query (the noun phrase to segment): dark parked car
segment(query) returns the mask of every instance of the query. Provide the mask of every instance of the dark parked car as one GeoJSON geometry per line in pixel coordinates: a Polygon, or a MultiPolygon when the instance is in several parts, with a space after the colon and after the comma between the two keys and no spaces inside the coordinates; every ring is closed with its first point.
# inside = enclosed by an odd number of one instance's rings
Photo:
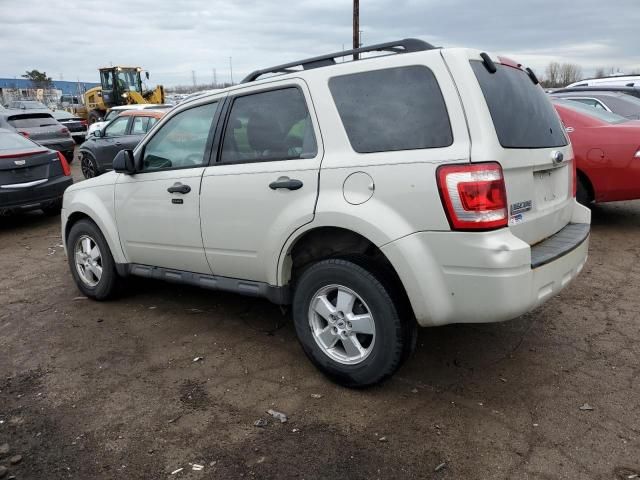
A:
{"type": "Polygon", "coordinates": [[[56,121],[52,115],[52,112],[36,111],[27,113],[23,110],[5,110],[0,113],[0,128],[4,128],[13,130],[45,147],[62,152],[69,162],[73,161],[74,142],[68,129],[56,121]]]}
{"type": "Polygon", "coordinates": [[[562,99],[577,102],[622,116],[629,119],[636,120],[640,119],[640,99],[629,95],[625,93],[613,92],[594,91],[592,92],[561,92],[563,93],[554,92],[551,94],[552,98],[562,99]]]}
{"type": "Polygon", "coordinates": [[[41,209],[48,214],[60,214],[64,190],[73,183],[70,167],[65,158],[61,153],[46,148],[11,130],[0,128],[0,215],[18,211],[41,209]]]}
{"type": "Polygon", "coordinates": [[[118,152],[125,149],[133,149],[157,121],[164,115],[167,110],[162,111],[150,110],[126,110],[100,130],[95,130],[79,148],[82,172],[85,178],[91,178],[101,174],[112,168],[112,161],[118,152]]]}
{"type": "Polygon", "coordinates": [[[54,118],[61,124],[67,128],[76,144],[79,144],[85,141],[87,132],[88,124],[87,120],[63,110],[58,110],[53,113],[54,118]]]}
{"type": "Polygon", "coordinates": [[[584,93],[587,92],[591,93],[604,92],[613,92],[624,93],[635,97],[640,98],[640,86],[636,87],[616,86],[601,85],[596,87],[569,87],[556,89],[551,93],[573,93],[580,92],[584,93]]]}

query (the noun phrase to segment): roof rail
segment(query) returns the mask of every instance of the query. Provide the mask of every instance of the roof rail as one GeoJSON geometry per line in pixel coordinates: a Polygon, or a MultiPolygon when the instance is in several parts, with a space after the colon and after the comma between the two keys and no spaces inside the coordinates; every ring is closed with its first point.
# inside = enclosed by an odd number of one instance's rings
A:
{"type": "Polygon", "coordinates": [[[261,76],[270,73],[292,73],[299,70],[291,70],[295,67],[301,67],[306,70],[332,65],[336,63],[335,59],[341,57],[349,56],[362,53],[381,51],[386,51],[394,53],[406,53],[429,50],[438,48],[424,41],[413,38],[409,38],[401,40],[371,45],[365,47],[328,54],[263,69],[254,71],[244,78],[240,83],[245,83],[257,80],[261,76]]]}

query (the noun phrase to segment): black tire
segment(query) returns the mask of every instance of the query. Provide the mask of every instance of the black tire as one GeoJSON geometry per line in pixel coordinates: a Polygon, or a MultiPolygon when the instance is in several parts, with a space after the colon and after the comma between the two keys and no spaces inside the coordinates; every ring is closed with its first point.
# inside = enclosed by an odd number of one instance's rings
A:
{"type": "Polygon", "coordinates": [[[353,262],[341,259],[331,259],[318,262],[304,271],[297,282],[293,300],[293,317],[297,335],[303,349],[314,365],[335,382],[344,386],[353,388],[370,386],[380,382],[394,374],[407,356],[407,342],[410,336],[408,331],[410,324],[402,319],[392,293],[373,273],[353,262]],[[368,355],[358,363],[349,365],[335,360],[322,350],[316,341],[310,325],[309,310],[317,292],[321,289],[333,285],[340,285],[353,291],[365,302],[374,321],[375,329],[375,340],[368,355]]]}
{"type": "Polygon", "coordinates": [[[577,185],[576,200],[581,204],[585,206],[589,206],[593,201],[589,187],[586,185],[586,181],[582,178],[579,177],[577,180],[577,185]]]}
{"type": "Polygon", "coordinates": [[[94,110],[88,114],[88,124],[90,125],[97,122],[102,118],[102,114],[98,111],[94,110]]]}
{"type": "Polygon", "coordinates": [[[59,200],[52,202],[49,204],[42,207],[43,212],[47,215],[50,216],[55,216],[60,215],[62,208],[62,200],[59,200]]]}
{"type": "Polygon", "coordinates": [[[88,297],[98,300],[107,300],[115,295],[119,279],[115,266],[115,262],[113,258],[108,245],[102,233],[95,223],[87,219],[83,219],[74,224],[71,229],[67,241],[67,253],[69,266],[73,277],[80,291],[88,297]],[[100,250],[101,258],[102,275],[97,284],[93,286],[89,285],[82,280],[75,262],[75,249],[78,242],[83,236],[87,236],[94,240],[100,250]]]}
{"type": "Polygon", "coordinates": [[[81,152],[81,170],[84,178],[88,179],[97,176],[101,173],[95,160],[92,155],[86,152],[81,152]]]}

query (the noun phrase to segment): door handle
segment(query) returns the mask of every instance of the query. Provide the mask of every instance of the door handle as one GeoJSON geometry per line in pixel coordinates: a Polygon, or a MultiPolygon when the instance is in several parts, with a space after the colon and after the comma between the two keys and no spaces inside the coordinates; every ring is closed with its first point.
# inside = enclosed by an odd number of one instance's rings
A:
{"type": "Polygon", "coordinates": [[[186,194],[190,192],[191,191],[191,187],[189,185],[185,185],[178,182],[177,182],[172,186],[170,187],[166,190],[170,193],[177,193],[186,194]]]}
{"type": "Polygon", "coordinates": [[[303,186],[303,182],[299,180],[295,179],[291,179],[288,177],[280,177],[275,181],[270,183],[269,186],[272,190],[280,189],[297,190],[303,186]]]}

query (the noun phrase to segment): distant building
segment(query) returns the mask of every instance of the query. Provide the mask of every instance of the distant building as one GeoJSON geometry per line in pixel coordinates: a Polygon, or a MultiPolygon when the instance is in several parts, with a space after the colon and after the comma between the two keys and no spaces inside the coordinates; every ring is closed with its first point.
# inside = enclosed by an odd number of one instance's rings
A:
{"type": "Polygon", "coordinates": [[[99,83],[89,82],[61,81],[52,81],[52,88],[46,90],[35,88],[31,80],[22,78],[0,78],[0,100],[2,104],[8,103],[12,100],[23,99],[37,99],[49,103],[57,103],[62,95],[78,96],[82,96],[86,90],[100,85],[99,83]]]}

